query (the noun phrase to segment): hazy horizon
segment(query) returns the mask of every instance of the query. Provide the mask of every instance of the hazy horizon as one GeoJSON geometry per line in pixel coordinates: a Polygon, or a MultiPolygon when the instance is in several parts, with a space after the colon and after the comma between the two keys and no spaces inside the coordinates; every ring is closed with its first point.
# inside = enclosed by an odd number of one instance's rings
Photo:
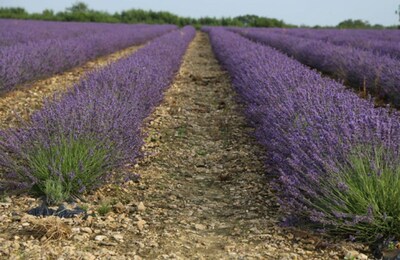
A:
{"type": "MultiPolygon", "coordinates": [[[[398,17],[395,12],[400,3],[396,0],[384,0],[386,2],[374,0],[341,0],[326,2],[315,0],[305,0],[301,1],[291,0],[272,1],[260,0],[221,0],[217,2],[210,0],[197,1],[189,0],[149,0],[145,1],[141,0],[122,0],[112,3],[105,0],[85,0],[84,2],[92,9],[112,13],[130,9],[141,9],[159,11],[167,11],[182,16],[197,18],[206,16],[215,17],[232,17],[240,15],[252,14],[266,17],[279,19],[291,24],[312,26],[317,25],[336,25],[340,22],[347,19],[358,19],[365,20],[373,24],[381,24],[385,26],[399,24],[398,17]]],[[[0,7],[20,7],[24,8],[29,12],[41,12],[45,9],[51,9],[57,12],[62,11],[76,3],[76,0],[57,0],[59,1],[44,0],[37,2],[22,0],[0,0],[0,7]]]]}

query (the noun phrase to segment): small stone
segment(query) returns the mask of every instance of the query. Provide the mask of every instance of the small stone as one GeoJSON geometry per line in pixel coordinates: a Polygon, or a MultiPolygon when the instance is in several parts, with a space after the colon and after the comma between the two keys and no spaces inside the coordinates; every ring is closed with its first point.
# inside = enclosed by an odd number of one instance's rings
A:
{"type": "Polygon", "coordinates": [[[31,223],[35,221],[36,219],[37,218],[33,216],[28,214],[26,214],[22,216],[20,220],[22,223],[27,222],[27,223],[31,223]]]}
{"type": "Polygon", "coordinates": [[[122,237],[124,236],[120,234],[116,234],[112,236],[114,237],[113,238],[117,241],[122,242],[124,237],[122,237]]]}
{"type": "Polygon", "coordinates": [[[80,233],[80,228],[78,227],[74,228],[71,228],[71,231],[74,233],[80,233]]]}
{"type": "Polygon", "coordinates": [[[195,224],[195,229],[198,230],[205,230],[206,228],[206,226],[202,224],[195,224]]]}
{"type": "Polygon", "coordinates": [[[5,203],[1,202],[0,205],[0,207],[7,208],[9,208],[11,205],[11,203],[3,202],[5,203]]]}
{"type": "Polygon", "coordinates": [[[119,202],[113,206],[115,212],[118,213],[122,213],[126,211],[126,207],[120,202],[119,202]]]}
{"type": "Polygon", "coordinates": [[[224,247],[224,250],[228,252],[232,251],[235,247],[233,246],[228,246],[228,245],[224,247]]]}
{"type": "Polygon", "coordinates": [[[266,248],[268,252],[272,252],[272,253],[276,251],[277,249],[276,248],[272,246],[267,244],[266,247],[266,248]]]}
{"type": "Polygon", "coordinates": [[[90,229],[92,228],[87,227],[83,227],[82,229],[81,227],[82,232],[89,234],[92,234],[94,232],[90,229]]]}
{"type": "Polygon", "coordinates": [[[138,219],[137,226],[140,231],[142,231],[144,228],[144,226],[146,223],[147,222],[141,219],[139,221],[138,219]]]}
{"type": "Polygon", "coordinates": [[[359,254],[360,253],[354,250],[349,250],[351,251],[347,251],[345,255],[345,259],[352,259],[356,258],[359,254]]]}
{"type": "Polygon", "coordinates": [[[306,244],[304,247],[305,249],[311,251],[315,250],[315,246],[311,244],[306,244]]]}
{"type": "Polygon", "coordinates": [[[146,208],[143,203],[144,202],[140,202],[137,206],[137,210],[140,212],[144,212],[146,208]]]}
{"type": "Polygon", "coordinates": [[[86,221],[89,225],[93,223],[94,222],[94,218],[92,216],[88,216],[86,220],[86,221]]]}
{"type": "Polygon", "coordinates": [[[136,213],[137,211],[137,207],[128,207],[128,212],[131,213],[136,213]]]}
{"type": "Polygon", "coordinates": [[[81,235],[76,235],[72,238],[76,241],[81,242],[85,240],[85,238],[81,235]]]}
{"type": "Polygon", "coordinates": [[[115,220],[115,218],[111,216],[107,216],[106,220],[110,222],[114,222],[115,220]]]}
{"type": "Polygon", "coordinates": [[[80,258],[84,260],[94,260],[97,258],[94,255],[88,252],[79,252],[80,258]]]}
{"type": "Polygon", "coordinates": [[[357,257],[357,259],[362,260],[367,260],[368,258],[368,256],[364,254],[360,253],[357,257]]]}
{"type": "Polygon", "coordinates": [[[110,246],[117,246],[118,244],[113,242],[101,241],[100,240],[99,245],[110,246]]]}
{"type": "Polygon", "coordinates": [[[157,248],[159,247],[159,244],[157,242],[153,241],[152,240],[149,244],[150,247],[157,248]]]}
{"type": "Polygon", "coordinates": [[[129,186],[131,186],[135,185],[135,182],[131,180],[130,180],[125,183],[125,184],[129,186]]]}
{"type": "Polygon", "coordinates": [[[20,249],[20,245],[16,240],[13,245],[13,247],[15,250],[19,250],[20,249]]]}
{"type": "Polygon", "coordinates": [[[100,241],[100,242],[104,240],[107,240],[107,236],[101,235],[97,235],[95,238],[96,241],[100,241]]]}

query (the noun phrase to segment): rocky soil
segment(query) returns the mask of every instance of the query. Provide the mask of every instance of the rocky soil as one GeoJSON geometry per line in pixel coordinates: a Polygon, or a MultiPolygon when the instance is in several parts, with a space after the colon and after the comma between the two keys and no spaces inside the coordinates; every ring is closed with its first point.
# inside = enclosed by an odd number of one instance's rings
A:
{"type": "Polygon", "coordinates": [[[91,194],[85,195],[77,204],[86,208],[92,216],[87,218],[61,219],[52,217],[42,219],[29,216],[24,212],[40,203],[38,199],[22,196],[5,196],[0,199],[0,258],[9,259],[342,259],[347,255],[347,259],[367,259],[367,249],[361,245],[337,241],[303,230],[283,228],[279,224],[279,209],[270,186],[262,160],[263,151],[251,137],[251,129],[247,127],[235,99],[228,75],[221,69],[212,52],[207,36],[199,32],[185,55],[182,66],[171,88],[166,92],[164,102],[156,109],[146,125],[144,132],[148,134],[144,149],[146,156],[137,164],[127,169],[134,174],[139,174],[142,179],[121,184],[110,184],[91,194]]]}

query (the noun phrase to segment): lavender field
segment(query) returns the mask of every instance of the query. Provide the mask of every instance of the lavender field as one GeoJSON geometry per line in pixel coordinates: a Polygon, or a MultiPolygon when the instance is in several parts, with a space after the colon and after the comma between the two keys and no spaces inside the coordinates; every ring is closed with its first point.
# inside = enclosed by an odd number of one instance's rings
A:
{"type": "Polygon", "coordinates": [[[386,41],[378,40],[371,40],[370,38],[376,39],[373,31],[360,36],[359,34],[344,34],[339,31],[333,32],[324,38],[319,31],[314,31],[315,37],[312,33],[302,34],[302,30],[294,30],[293,34],[279,30],[257,29],[237,29],[233,28],[232,30],[240,33],[247,38],[273,47],[298,60],[302,63],[318,70],[360,91],[364,89],[378,98],[392,102],[395,106],[399,106],[399,76],[400,61],[397,56],[400,47],[399,43],[396,39],[396,31],[381,32],[383,39],[387,38],[390,39],[386,41]]]}
{"type": "Polygon", "coordinates": [[[72,259],[107,259],[114,256],[123,259],[159,258],[276,259],[368,259],[396,256],[400,233],[400,113],[400,33],[395,30],[365,30],[204,27],[198,31],[190,26],[179,28],[173,25],[119,24],[11,20],[0,21],[0,133],[0,257],[10,258],[26,253],[35,258],[60,256],[72,259]],[[77,68],[83,72],[63,90],[57,89],[57,78],[66,78],[77,68]],[[108,56],[140,44],[138,49],[113,59],[108,56]],[[83,64],[99,62],[99,57],[110,62],[91,70],[83,64]],[[31,86],[46,81],[46,95],[31,86]],[[16,112],[37,103],[26,116],[16,112]],[[10,102],[14,102],[12,111],[3,114],[10,102]],[[53,249],[43,253],[49,244],[53,249]]]}
{"type": "Polygon", "coordinates": [[[117,25],[95,24],[72,24],[36,22],[28,22],[8,20],[0,20],[0,25],[3,31],[0,30],[0,35],[4,37],[0,49],[0,92],[3,93],[11,90],[16,86],[30,81],[48,76],[81,65],[89,60],[99,56],[108,54],[127,47],[133,45],[143,44],[151,39],[176,28],[175,26],[163,25],[117,25]]]}

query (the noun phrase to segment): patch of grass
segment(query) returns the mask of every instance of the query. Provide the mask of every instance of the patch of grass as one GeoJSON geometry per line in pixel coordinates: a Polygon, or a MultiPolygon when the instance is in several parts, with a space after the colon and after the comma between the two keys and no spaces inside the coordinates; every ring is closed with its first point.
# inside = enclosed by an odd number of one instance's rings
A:
{"type": "Polygon", "coordinates": [[[146,137],[145,140],[147,142],[157,142],[159,139],[159,133],[155,131],[150,131],[146,137]]]}
{"type": "Polygon", "coordinates": [[[87,204],[80,204],[78,207],[87,212],[89,209],[89,205],[87,204]]]}
{"type": "Polygon", "coordinates": [[[328,189],[327,196],[322,196],[317,202],[313,203],[314,207],[324,214],[328,222],[328,228],[334,233],[353,237],[359,240],[369,242],[373,242],[379,238],[386,237],[391,237],[400,238],[400,158],[382,147],[375,148],[363,147],[357,147],[349,156],[347,165],[342,166],[339,172],[331,173],[332,178],[321,183],[321,189],[328,189]]]}
{"type": "Polygon", "coordinates": [[[70,198],[71,196],[79,194],[96,185],[103,180],[108,170],[108,164],[107,157],[109,153],[106,147],[96,140],[89,138],[77,138],[63,136],[57,139],[51,140],[50,145],[36,144],[30,153],[27,160],[34,176],[36,178],[36,182],[32,190],[39,195],[45,195],[50,204],[57,203],[70,198]]]}
{"type": "Polygon", "coordinates": [[[392,241],[391,240],[388,244],[387,248],[388,250],[392,250],[396,249],[395,243],[392,241]]]}
{"type": "Polygon", "coordinates": [[[103,201],[99,206],[97,210],[97,213],[98,211],[99,215],[104,216],[110,212],[112,207],[111,206],[110,202],[106,201],[103,201]]]}
{"type": "Polygon", "coordinates": [[[117,197],[115,197],[111,198],[111,200],[109,202],[109,204],[114,205],[118,203],[119,201],[117,197]]]}
{"type": "Polygon", "coordinates": [[[199,150],[196,151],[197,155],[203,156],[207,155],[207,151],[205,150],[201,150],[203,149],[199,150]]]}
{"type": "Polygon", "coordinates": [[[28,255],[26,251],[24,249],[20,248],[16,253],[17,254],[17,258],[15,259],[22,260],[29,259],[28,255]]]}
{"type": "Polygon", "coordinates": [[[7,202],[6,198],[8,197],[7,192],[3,192],[5,193],[0,194],[0,202],[4,203],[7,202]]]}
{"type": "Polygon", "coordinates": [[[187,127],[185,126],[181,126],[179,127],[178,127],[177,131],[176,129],[175,136],[176,136],[181,138],[186,136],[187,134],[187,127]]]}

